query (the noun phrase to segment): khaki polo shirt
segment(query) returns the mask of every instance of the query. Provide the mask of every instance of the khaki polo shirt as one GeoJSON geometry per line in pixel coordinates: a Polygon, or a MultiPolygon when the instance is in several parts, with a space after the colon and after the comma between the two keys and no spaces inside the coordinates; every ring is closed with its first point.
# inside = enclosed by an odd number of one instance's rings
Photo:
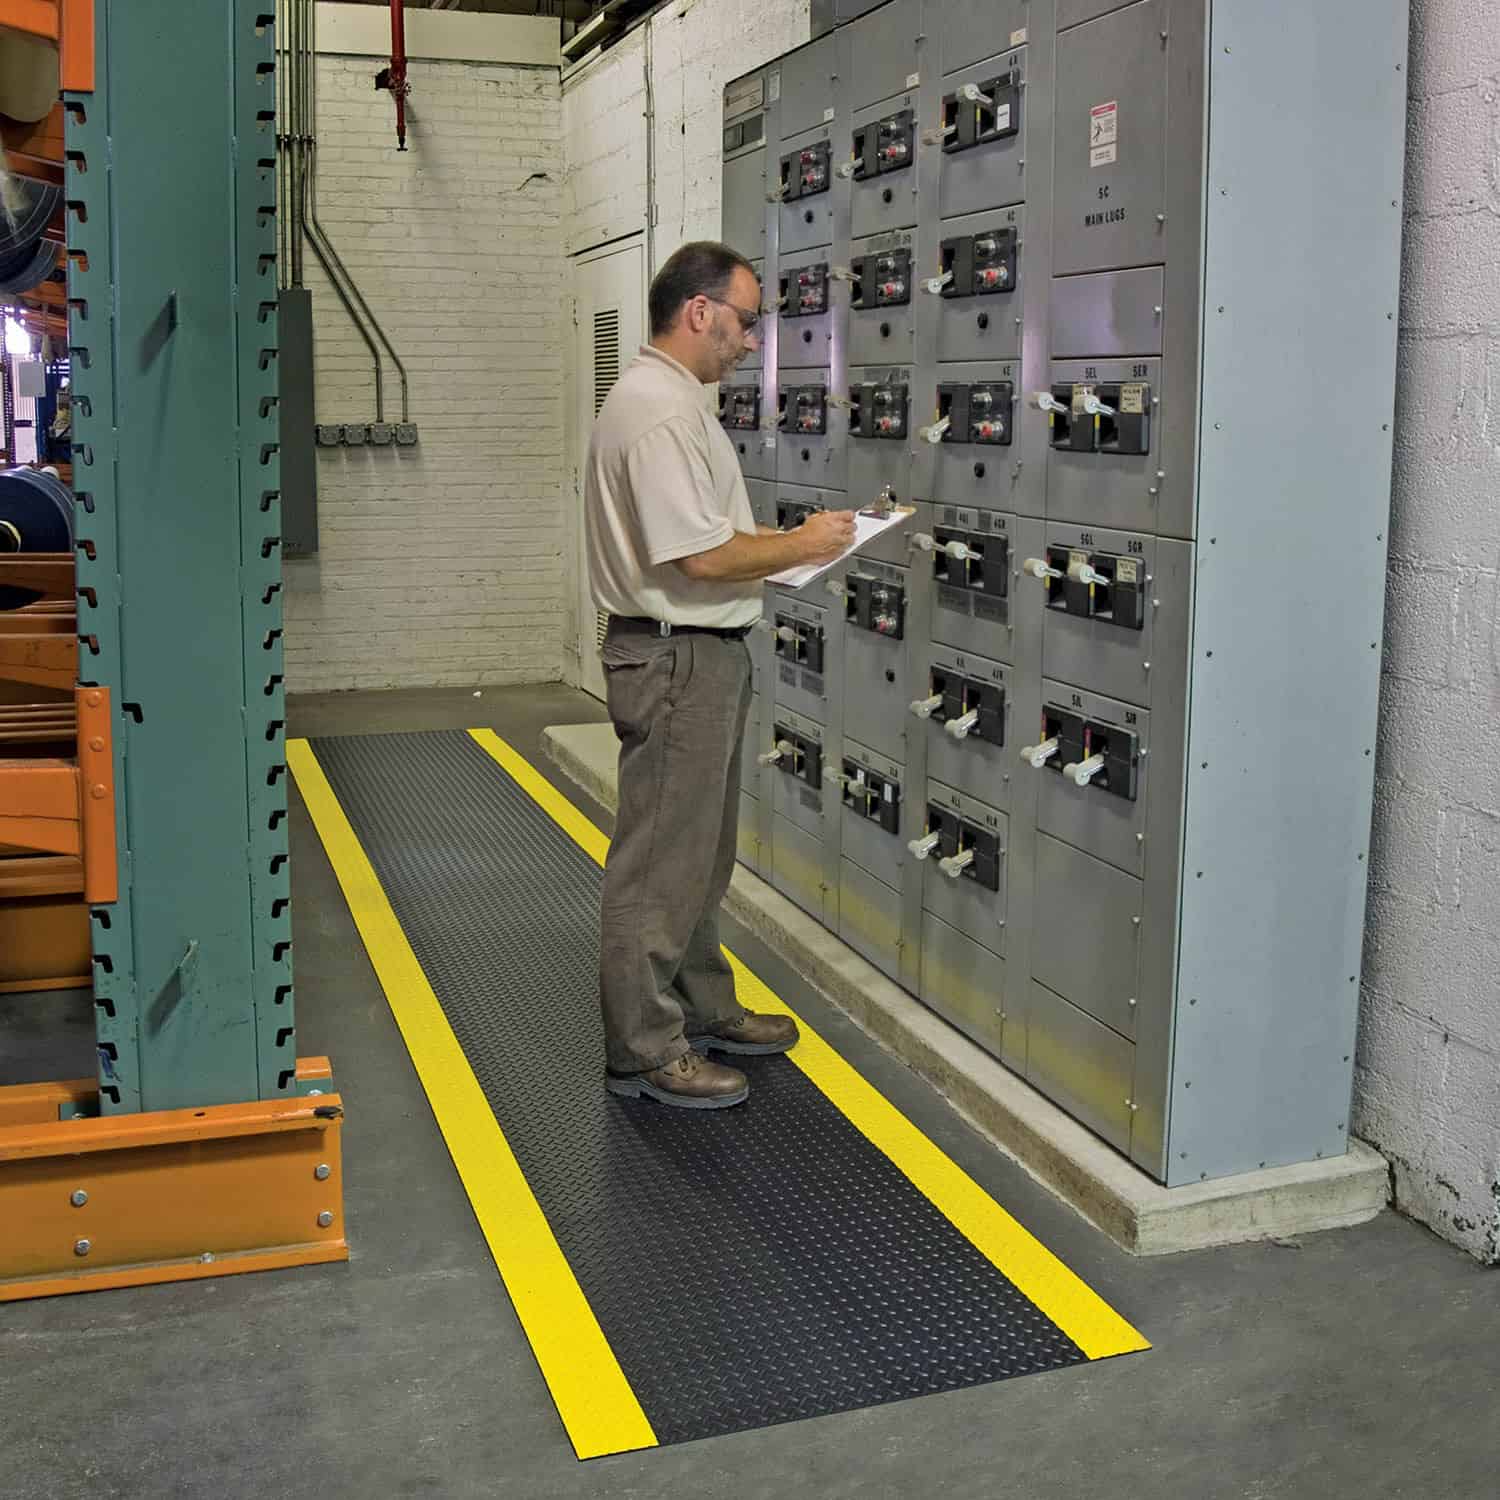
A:
{"type": "Polygon", "coordinates": [[[643,346],[611,390],[593,427],[585,469],[584,508],[586,552],[595,606],[612,614],[661,620],[674,624],[734,628],[752,624],[761,614],[761,586],[758,582],[724,583],[691,579],[675,565],[676,560],[721,546],[737,532],[755,534],[756,526],[734,448],[710,406],[708,390],[688,369],[657,349],[643,346]]]}

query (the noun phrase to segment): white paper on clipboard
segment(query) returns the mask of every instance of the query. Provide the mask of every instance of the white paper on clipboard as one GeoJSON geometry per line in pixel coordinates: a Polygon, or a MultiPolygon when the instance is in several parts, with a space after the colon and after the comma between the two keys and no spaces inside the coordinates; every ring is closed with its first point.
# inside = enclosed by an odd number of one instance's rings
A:
{"type": "Polygon", "coordinates": [[[905,524],[916,513],[913,507],[896,506],[886,515],[881,516],[862,510],[855,513],[856,538],[854,543],[836,558],[828,563],[800,565],[770,576],[766,581],[798,589],[802,588],[833,568],[849,556],[893,527],[905,524]]]}

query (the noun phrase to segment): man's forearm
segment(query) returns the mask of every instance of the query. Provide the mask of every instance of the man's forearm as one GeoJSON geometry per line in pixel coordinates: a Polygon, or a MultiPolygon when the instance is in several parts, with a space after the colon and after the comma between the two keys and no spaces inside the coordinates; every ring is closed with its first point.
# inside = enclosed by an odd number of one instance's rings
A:
{"type": "Polygon", "coordinates": [[[738,532],[727,542],[706,552],[678,560],[676,565],[691,578],[715,582],[736,582],[757,581],[804,561],[805,542],[794,533],[763,532],[756,535],[738,532]]]}

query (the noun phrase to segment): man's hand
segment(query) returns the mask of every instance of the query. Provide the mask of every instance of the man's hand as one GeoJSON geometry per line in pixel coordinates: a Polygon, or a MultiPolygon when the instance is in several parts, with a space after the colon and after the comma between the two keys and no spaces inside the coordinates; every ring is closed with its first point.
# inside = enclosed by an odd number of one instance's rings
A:
{"type": "Polygon", "coordinates": [[[835,560],[854,543],[856,530],[854,512],[844,511],[814,511],[792,535],[801,541],[801,562],[811,564],[821,564],[835,560]]]}

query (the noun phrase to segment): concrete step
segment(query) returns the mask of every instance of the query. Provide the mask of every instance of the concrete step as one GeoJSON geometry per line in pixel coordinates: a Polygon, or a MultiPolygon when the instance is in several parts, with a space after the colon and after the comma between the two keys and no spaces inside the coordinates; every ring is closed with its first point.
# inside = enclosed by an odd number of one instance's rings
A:
{"type": "MultiPolygon", "coordinates": [[[[1273,1168],[1172,1189],[1160,1185],[932,1012],[765,882],[740,865],[725,902],[725,910],[779,953],[823,995],[940,1093],[975,1127],[1040,1182],[1123,1248],[1139,1255],[1156,1255],[1253,1240],[1289,1237],[1360,1224],[1377,1214],[1389,1199],[1389,1175],[1386,1160],[1365,1143],[1351,1139],[1347,1155],[1289,1167],[1273,1168]]],[[[617,743],[612,727],[607,723],[547,727],[543,743],[552,761],[601,805],[614,810],[617,743]]]]}

